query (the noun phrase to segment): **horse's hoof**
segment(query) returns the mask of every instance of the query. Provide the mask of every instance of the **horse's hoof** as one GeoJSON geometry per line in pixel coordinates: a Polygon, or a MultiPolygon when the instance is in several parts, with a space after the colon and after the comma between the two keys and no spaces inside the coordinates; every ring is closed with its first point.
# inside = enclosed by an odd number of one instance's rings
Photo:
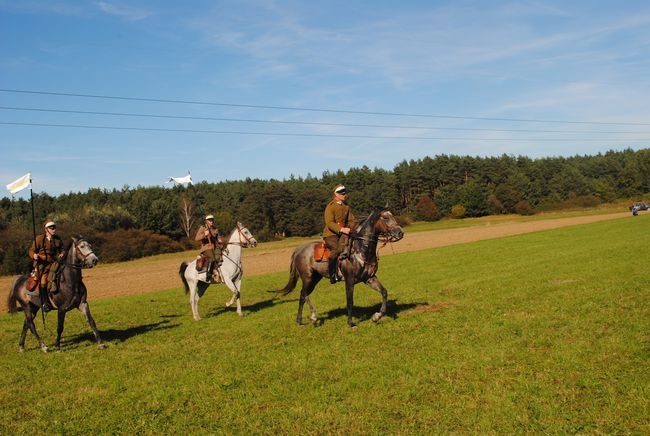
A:
{"type": "Polygon", "coordinates": [[[375,313],[374,313],[371,319],[372,321],[376,323],[377,322],[381,319],[383,315],[379,312],[375,313]]]}
{"type": "Polygon", "coordinates": [[[239,317],[243,317],[245,315],[241,312],[239,312],[237,313],[239,317]]]}
{"type": "Polygon", "coordinates": [[[227,308],[232,306],[232,303],[227,303],[226,302],[225,307],[227,307],[227,308]]]}
{"type": "Polygon", "coordinates": [[[41,347],[42,352],[47,353],[49,351],[47,346],[42,346],[44,347],[41,347]]]}
{"type": "Polygon", "coordinates": [[[103,350],[104,349],[106,348],[106,345],[102,343],[100,343],[99,345],[98,343],[98,348],[103,350]]]}
{"type": "Polygon", "coordinates": [[[19,352],[24,353],[22,352],[26,352],[25,351],[24,347],[19,347],[19,352]]]}

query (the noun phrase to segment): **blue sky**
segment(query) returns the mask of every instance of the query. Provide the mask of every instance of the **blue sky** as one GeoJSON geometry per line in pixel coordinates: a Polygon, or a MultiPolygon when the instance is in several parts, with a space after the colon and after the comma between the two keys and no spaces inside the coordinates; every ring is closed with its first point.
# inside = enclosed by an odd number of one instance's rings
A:
{"type": "Polygon", "coordinates": [[[161,185],[169,177],[191,174],[195,182],[321,176],[325,172],[364,166],[392,170],[400,161],[444,154],[480,156],[522,155],[534,158],[604,153],[609,150],[640,149],[650,145],[650,4],[646,1],[292,1],[162,1],[0,0],[0,180],[4,185],[31,171],[34,191],[53,195],[90,189],[161,185]]]}

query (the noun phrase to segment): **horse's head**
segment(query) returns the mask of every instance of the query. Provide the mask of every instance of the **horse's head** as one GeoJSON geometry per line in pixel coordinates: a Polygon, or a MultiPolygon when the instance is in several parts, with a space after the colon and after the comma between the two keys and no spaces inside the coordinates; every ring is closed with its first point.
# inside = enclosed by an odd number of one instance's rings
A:
{"type": "Polygon", "coordinates": [[[401,240],[404,236],[404,233],[402,228],[397,222],[392,213],[386,209],[377,210],[378,218],[374,225],[374,229],[376,233],[385,237],[388,242],[393,242],[401,240]]]}
{"type": "Polygon", "coordinates": [[[236,229],[239,239],[239,245],[246,248],[251,247],[257,247],[257,241],[249,230],[245,227],[238,221],[236,229]]]}
{"type": "Polygon", "coordinates": [[[77,264],[77,261],[83,267],[93,268],[98,262],[98,257],[93,253],[92,248],[90,243],[81,237],[77,238],[72,237],[72,248],[74,252],[74,263],[77,264]]]}

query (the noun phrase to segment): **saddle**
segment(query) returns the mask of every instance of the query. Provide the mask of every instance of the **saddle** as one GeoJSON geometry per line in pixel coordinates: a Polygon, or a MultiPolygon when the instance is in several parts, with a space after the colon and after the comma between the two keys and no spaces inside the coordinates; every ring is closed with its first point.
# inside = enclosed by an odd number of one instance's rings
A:
{"type": "Polygon", "coordinates": [[[328,261],[331,249],[326,245],[324,241],[314,243],[314,253],[313,257],[315,261],[319,262],[324,261],[328,261]]]}
{"type": "MultiPolygon", "coordinates": [[[[62,280],[62,270],[61,266],[59,262],[55,262],[52,266],[48,275],[47,282],[47,288],[49,293],[55,294],[59,291],[60,283],[62,280]]],[[[39,277],[36,267],[30,274],[26,283],[26,289],[31,292],[39,286],[39,277]]]]}
{"type": "MultiPolygon", "coordinates": [[[[198,255],[196,262],[196,269],[198,273],[203,273],[209,271],[210,267],[211,267],[210,262],[211,262],[210,258],[204,255],[198,255]]],[[[219,271],[218,265],[215,261],[215,265],[212,268],[212,274],[209,280],[210,283],[216,283],[214,284],[222,283],[222,280],[219,271]]],[[[207,274],[206,276],[206,281],[208,281],[207,274]]]]}
{"type": "Polygon", "coordinates": [[[38,286],[38,279],[37,275],[35,271],[32,271],[32,272],[28,278],[26,285],[26,289],[31,292],[32,291],[38,286]]]}

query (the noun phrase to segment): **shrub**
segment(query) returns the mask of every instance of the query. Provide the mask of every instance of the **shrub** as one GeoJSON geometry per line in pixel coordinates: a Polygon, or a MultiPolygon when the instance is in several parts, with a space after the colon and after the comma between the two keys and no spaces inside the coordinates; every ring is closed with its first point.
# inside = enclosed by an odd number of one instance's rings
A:
{"type": "Polygon", "coordinates": [[[464,217],[466,212],[465,207],[459,204],[457,204],[452,206],[451,210],[451,214],[452,218],[459,219],[464,217]]]}
{"type": "Polygon", "coordinates": [[[431,198],[427,195],[423,195],[418,202],[415,207],[415,219],[423,221],[435,221],[440,219],[440,214],[437,207],[431,198]]]}
{"type": "Polygon", "coordinates": [[[398,216],[394,216],[397,222],[401,227],[405,227],[411,224],[414,220],[411,216],[407,215],[402,215],[398,216]]]}
{"type": "Polygon", "coordinates": [[[527,200],[522,200],[516,203],[514,208],[516,213],[520,215],[525,215],[525,216],[534,214],[534,209],[527,200]]]}
{"type": "Polygon", "coordinates": [[[0,275],[8,275],[28,273],[32,267],[32,262],[29,257],[28,252],[33,239],[33,233],[30,229],[22,228],[17,226],[9,225],[6,230],[0,232],[0,275]]]}

